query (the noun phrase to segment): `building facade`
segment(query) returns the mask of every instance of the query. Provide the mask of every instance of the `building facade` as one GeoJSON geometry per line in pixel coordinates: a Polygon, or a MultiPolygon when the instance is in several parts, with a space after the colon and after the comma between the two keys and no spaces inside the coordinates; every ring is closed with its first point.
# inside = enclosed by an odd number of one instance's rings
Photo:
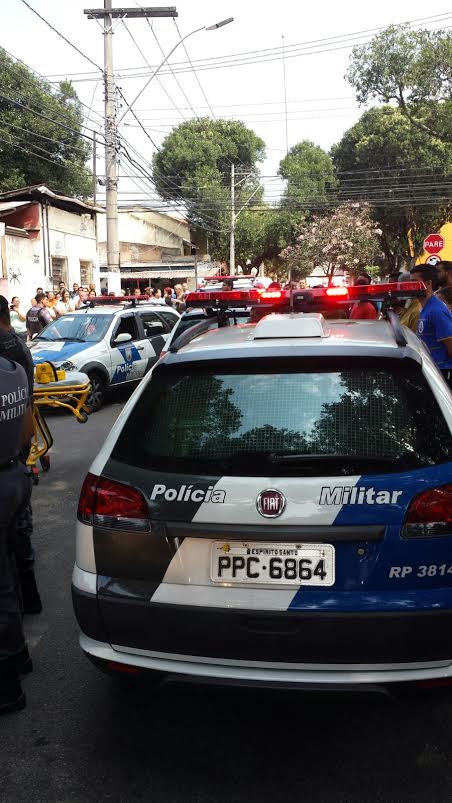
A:
{"type": "MultiPolygon", "coordinates": [[[[142,290],[148,286],[161,286],[186,281],[194,287],[195,275],[195,257],[196,251],[191,239],[190,225],[186,219],[176,214],[167,214],[151,210],[145,207],[120,208],[118,224],[120,249],[120,273],[122,289],[132,291],[137,287],[142,290]]],[[[98,240],[101,284],[107,284],[106,215],[98,215],[98,240]]],[[[202,275],[206,263],[199,258],[199,270],[202,275]]]]}
{"type": "Polygon", "coordinates": [[[56,289],[62,279],[70,289],[73,283],[86,284],[93,280],[99,286],[99,272],[96,235],[97,226],[96,217],[98,209],[82,201],[57,194],[42,185],[0,194],[0,235],[1,253],[0,292],[8,297],[19,296],[24,307],[28,305],[39,285],[45,290],[56,289]]]}

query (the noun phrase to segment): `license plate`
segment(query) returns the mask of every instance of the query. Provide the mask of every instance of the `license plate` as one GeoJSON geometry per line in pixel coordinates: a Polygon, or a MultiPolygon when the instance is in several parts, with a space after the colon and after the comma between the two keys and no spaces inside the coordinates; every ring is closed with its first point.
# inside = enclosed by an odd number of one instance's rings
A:
{"type": "Polygon", "coordinates": [[[213,542],[211,554],[211,580],[218,583],[312,586],[323,587],[332,586],[335,581],[335,551],[333,546],[328,544],[292,544],[270,543],[213,542]]]}

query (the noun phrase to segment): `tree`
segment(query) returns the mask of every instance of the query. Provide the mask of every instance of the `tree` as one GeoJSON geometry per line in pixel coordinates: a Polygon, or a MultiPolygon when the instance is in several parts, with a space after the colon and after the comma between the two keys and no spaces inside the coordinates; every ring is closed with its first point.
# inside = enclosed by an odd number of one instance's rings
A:
{"type": "Polygon", "coordinates": [[[352,52],[351,64],[346,77],[356,90],[358,103],[364,104],[375,98],[387,103],[394,101],[414,126],[446,142],[452,142],[452,34],[447,31],[413,30],[407,25],[389,27],[377,35],[367,44],[355,47],[352,52]]]}
{"type": "MultiPolygon", "coordinates": [[[[213,253],[217,256],[224,256],[225,244],[230,225],[231,195],[231,164],[235,165],[236,211],[244,205],[261,205],[263,193],[256,164],[264,159],[265,143],[240,121],[203,118],[184,122],[177,127],[165,138],[160,151],[153,156],[153,176],[158,192],[165,200],[183,202],[191,221],[210,232],[213,253]]],[[[241,252],[239,215],[237,238],[237,255],[241,252]]]]}
{"type": "Polygon", "coordinates": [[[287,247],[281,255],[288,268],[296,267],[302,276],[309,276],[315,267],[320,267],[329,281],[338,269],[346,269],[354,275],[368,264],[373,264],[379,252],[379,231],[371,217],[368,204],[343,203],[327,215],[314,215],[311,220],[304,220],[297,229],[295,245],[287,247]]]}
{"type": "Polygon", "coordinates": [[[91,193],[92,177],[86,165],[90,152],[88,141],[80,135],[83,122],[81,106],[75,91],[70,83],[63,81],[55,91],[50,90],[48,84],[31,73],[25,65],[14,61],[0,48],[0,70],[2,77],[0,104],[0,192],[25,186],[44,183],[61,192],[84,197],[91,193]],[[8,98],[48,118],[48,120],[4,98],[8,98]],[[58,126],[54,120],[63,124],[58,126]]]}
{"type": "Polygon", "coordinates": [[[390,269],[394,271],[422,251],[422,242],[429,230],[433,230],[447,219],[452,171],[452,145],[434,138],[424,131],[413,126],[401,110],[390,106],[367,110],[357,123],[345,133],[342,139],[332,150],[332,158],[340,180],[340,200],[368,200],[372,205],[372,216],[382,230],[381,245],[390,269]]]}
{"type": "Polygon", "coordinates": [[[301,210],[306,214],[314,212],[326,205],[331,204],[332,197],[337,186],[337,181],[334,174],[334,168],[331,158],[322,148],[305,139],[291,148],[286,156],[281,160],[278,172],[281,177],[287,180],[287,186],[282,199],[281,206],[293,210],[295,214],[301,210]]]}

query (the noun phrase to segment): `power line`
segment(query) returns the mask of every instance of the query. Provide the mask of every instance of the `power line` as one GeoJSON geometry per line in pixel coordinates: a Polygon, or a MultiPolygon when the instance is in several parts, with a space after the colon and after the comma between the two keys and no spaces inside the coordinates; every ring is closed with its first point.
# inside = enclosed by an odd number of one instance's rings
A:
{"type": "Polygon", "coordinates": [[[63,34],[59,31],[45,18],[34,8],[25,0],[21,0],[22,3],[45,24],[64,41],[80,55],[87,61],[90,63],[103,74],[103,69],[95,62],[81,50],[75,45],[63,34]]]}
{"type": "MultiPolygon", "coordinates": [[[[291,45],[285,45],[286,54],[290,54],[292,50],[310,48],[344,40],[349,40],[366,35],[380,32],[385,30],[387,26],[380,26],[375,28],[365,29],[358,31],[336,35],[319,39],[307,40],[291,45]]],[[[199,70],[203,65],[225,59],[231,60],[267,54],[270,56],[277,54],[282,57],[282,46],[260,49],[195,60],[194,62],[199,70]]],[[[400,24],[417,25],[422,23],[425,24],[438,24],[443,21],[452,17],[451,12],[443,12],[445,13],[423,17],[407,21],[400,24]]],[[[191,67],[189,62],[174,62],[173,67],[183,67],[185,72],[190,71],[191,67]]],[[[137,67],[131,67],[120,70],[123,78],[125,72],[141,70],[137,67]]],[[[71,73],[66,75],[91,75],[91,73],[71,73]]],[[[54,74],[47,77],[56,77],[62,74],[54,74]]],[[[156,67],[153,65],[152,70],[154,71],[156,67]]],[[[143,77],[137,75],[133,77],[143,77]]],[[[445,30],[444,26],[440,29],[445,30]]]]}
{"type": "Polygon", "coordinates": [[[0,122],[0,129],[4,126],[11,128],[17,129],[23,132],[47,141],[70,148],[73,151],[81,153],[83,156],[87,156],[86,151],[79,147],[68,142],[63,141],[52,138],[39,133],[20,126],[2,119],[0,122]]]}
{"type": "Polygon", "coordinates": [[[95,142],[94,138],[90,136],[68,126],[48,116],[43,114],[28,106],[20,102],[6,96],[0,93],[0,99],[8,102],[17,107],[24,109],[29,112],[42,119],[46,120],[51,123],[79,136],[89,140],[92,142],[95,142]]]}
{"type": "Polygon", "coordinates": [[[206,102],[212,116],[215,120],[215,114],[206,95],[206,94],[191,60],[188,51],[186,44],[181,35],[177,22],[175,18],[173,18],[173,22],[176,28],[178,34],[183,46],[183,48],[196,80],[203,96],[206,102]]]}
{"type": "MultiPolygon", "coordinates": [[[[129,35],[132,41],[142,57],[146,64],[151,67],[149,62],[135,38],[123,18],[121,21],[123,26],[129,35]]],[[[167,90],[158,76],[156,78],[158,83],[162,89],[169,99],[173,106],[182,118],[186,117],[180,111],[178,107],[167,90]]]]}
{"type": "MultiPolygon", "coordinates": [[[[194,117],[198,117],[197,113],[187,95],[181,83],[174,72],[170,63],[168,61],[168,67],[171,73],[185,100],[188,104],[189,108],[193,113],[194,117]]],[[[153,26],[150,22],[148,18],[145,19],[163,56],[166,55],[161,45],[153,26]]],[[[182,116],[184,116],[181,110],[179,109],[182,116]]]]}
{"type": "MultiPolygon", "coordinates": [[[[47,78],[22,60],[17,57],[9,51],[4,46],[0,46],[0,49],[4,51],[13,61],[20,64],[36,76],[48,86],[47,94],[52,98],[57,100],[54,88],[47,78]]],[[[96,125],[100,125],[100,121],[104,122],[102,115],[98,112],[92,109],[92,102],[90,107],[84,103],[77,97],[77,102],[83,107],[88,109],[89,113],[85,115],[85,119],[88,119],[96,125]],[[91,113],[95,114],[101,119],[98,121],[91,119],[91,113]]],[[[26,75],[23,77],[32,78],[26,75]]],[[[10,67],[7,63],[6,68],[10,67]]],[[[94,99],[94,92],[93,94],[93,101],[94,99]]]]}

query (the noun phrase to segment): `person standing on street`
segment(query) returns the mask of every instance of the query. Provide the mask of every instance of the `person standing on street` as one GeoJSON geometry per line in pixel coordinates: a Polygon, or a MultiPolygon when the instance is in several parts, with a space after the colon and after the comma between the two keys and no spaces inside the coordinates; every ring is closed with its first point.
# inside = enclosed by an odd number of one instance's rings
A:
{"type": "Polygon", "coordinates": [[[452,389],[452,313],[443,301],[435,295],[439,279],[436,266],[424,264],[415,266],[411,271],[411,278],[415,281],[422,281],[426,288],[426,295],[420,299],[421,307],[417,330],[417,335],[425,344],[438,368],[452,389]]]}
{"type": "Polygon", "coordinates": [[[19,338],[25,341],[27,340],[26,313],[21,308],[19,297],[15,296],[11,299],[10,316],[11,325],[19,338]]]}
{"type": "Polygon", "coordinates": [[[0,357],[0,561],[0,714],[22,709],[26,703],[19,675],[32,672],[32,663],[24,639],[19,602],[9,552],[10,536],[14,529],[17,516],[27,499],[28,483],[25,468],[19,459],[20,449],[30,440],[33,430],[33,421],[26,372],[18,363],[0,357]]]}
{"type": "Polygon", "coordinates": [[[448,261],[442,260],[435,266],[437,274],[439,286],[441,288],[452,287],[452,261],[448,261]]]}
{"type": "Polygon", "coordinates": [[[52,321],[52,316],[47,308],[48,302],[46,295],[43,293],[37,293],[34,306],[27,312],[26,319],[27,328],[30,338],[39,333],[52,321]]]}
{"type": "MultiPolygon", "coordinates": [[[[33,531],[33,520],[31,502],[32,480],[30,467],[25,467],[28,478],[28,486],[27,503],[23,505],[16,521],[16,525],[11,539],[10,548],[14,555],[21,590],[23,611],[28,614],[39,614],[43,608],[36,582],[34,571],[34,563],[35,555],[31,539],[33,531]]],[[[30,351],[26,344],[15,334],[11,326],[10,315],[6,298],[0,295],[0,356],[17,363],[24,369],[27,376],[29,399],[33,399],[34,377],[34,366],[30,351]]],[[[26,466],[30,444],[26,444],[20,454],[21,462],[26,466]]]]}

